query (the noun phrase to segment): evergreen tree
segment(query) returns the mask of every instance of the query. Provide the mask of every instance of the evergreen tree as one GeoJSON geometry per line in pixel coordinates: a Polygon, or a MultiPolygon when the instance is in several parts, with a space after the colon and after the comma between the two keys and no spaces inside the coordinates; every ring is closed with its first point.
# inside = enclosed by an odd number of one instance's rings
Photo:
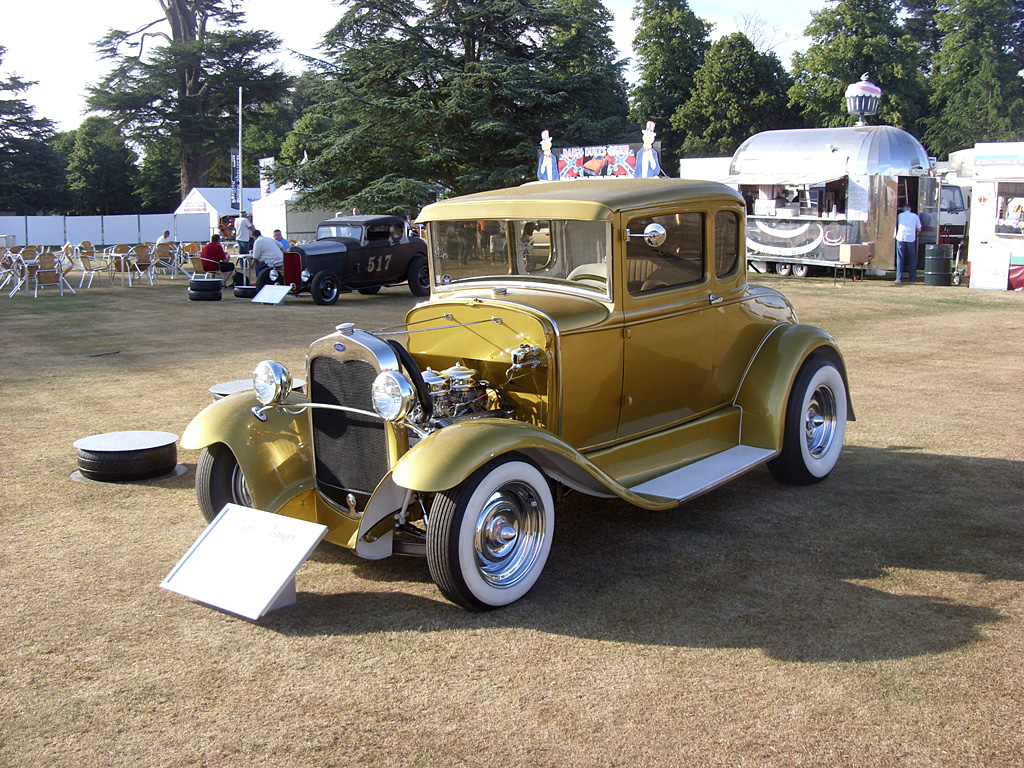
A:
{"type": "Polygon", "coordinates": [[[560,13],[548,45],[550,65],[563,74],[562,89],[566,96],[564,102],[551,110],[560,120],[552,125],[560,131],[558,138],[562,145],[590,145],[627,140],[628,98],[624,73],[626,61],[618,58],[611,34],[612,15],[599,0],[557,0],[556,6],[560,13]]]}
{"type": "Polygon", "coordinates": [[[794,84],[789,91],[791,104],[797,107],[810,125],[819,127],[850,126],[856,119],[847,113],[844,96],[846,87],[865,73],[884,91],[876,121],[914,132],[918,120],[924,114],[926,95],[924,78],[921,70],[922,56],[920,46],[899,24],[896,0],[829,0],[828,7],[814,14],[805,34],[815,40],[807,51],[793,55],[794,84]]]}
{"type": "Polygon", "coordinates": [[[547,3],[534,0],[438,0],[422,3],[369,0],[363,3],[345,2],[342,18],[324,39],[334,67],[325,73],[320,102],[303,115],[282,151],[295,164],[280,174],[308,189],[306,204],[412,213],[438,195],[478,191],[521,182],[534,177],[537,141],[543,128],[558,137],[600,142],[620,138],[623,118],[621,65],[614,61],[610,39],[601,26],[607,14],[596,0],[547,3]],[[309,163],[296,162],[308,154],[309,163]]]}
{"type": "Polygon", "coordinates": [[[936,0],[901,0],[901,4],[906,11],[906,15],[903,23],[904,29],[920,47],[922,55],[922,70],[927,73],[931,71],[935,54],[939,49],[942,37],[936,22],[937,4],[936,0]]]}
{"type": "Polygon", "coordinates": [[[86,119],[75,133],[75,141],[69,157],[67,172],[69,186],[73,195],[76,213],[87,215],[105,215],[136,213],[135,192],[138,170],[136,166],[137,156],[129,149],[110,119],[94,116],[86,119]]]}
{"type": "Polygon", "coordinates": [[[148,214],[173,212],[181,202],[180,185],[180,167],[176,140],[171,136],[155,138],[147,144],[137,175],[136,198],[140,207],[140,212],[148,214]]]}
{"type": "Polygon", "coordinates": [[[662,165],[669,168],[678,157],[681,141],[671,130],[670,119],[679,106],[687,102],[692,94],[696,75],[711,44],[709,36],[713,26],[695,15],[685,0],[637,0],[632,17],[637,23],[633,46],[636,58],[637,85],[632,94],[631,117],[638,124],[652,119],[657,125],[659,137],[662,142],[662,165]]]}
{"type": "Polygon", "coordinates": [[[211,168],[219,161],[226,168],[226,158],[237,139],[238,88],[242,87],[243,109],[253,116],[261,105],[276,101],[283,96],[289,79],[283,72],[259,61],[262,56],[275,52],[280,42],[270,32],[237,30],[244,17],[233,0],[157,0],[165,17],[132,32],[112,29],[98,45],[101,55],[117,63],[99,85],[89,88],[88,104],[91,110],[107,113],[130,138],[144,149],[160,137],[174,137],[180,170],[180,193],[183,198],[192,187],[209,185],[211,168]],[[152,37],[163,41],[147,51],[147,40],[152,37]]]}
{"type": "Polygon", "coordinates": [[[684,156],[693,157],[731,155],[741,143],[755,133],[766,130],[796,127],[800,119],[789,109],[787,90],[792,82],[777,55],[760,53],[746,36],[738,32],[719,39],[713,44],[695,78],[695,86],[691,98],[676,111],[672,119],[672,126],[682,138],[682,152],[684,156]]]}
{"type": "MultiPolygon", "coordinates": [[[[35,109],[22,98],[21,94],[34,84],[13,75],[0,75],[0,212],[22,215],[63,212],[68,202],[65,190],[63,166],[59,155],[51,143],[54,136],[53,121],[35,116],[35,109]]],[[[7,49],[0,45],[0,67],[7,49]]]]}
{"type": "Polygon", "coordinates": [[[931,80],[933,89],[930,114],[923,140],[931,153],[944,157],[953,151],[970,147],[980,141],[1021,141],[1024,137],[1024,86],[1020,72],[1020,57],[1024,42],[1015,35],[1015,25],[1011,21],[1020,10],[1015,0],[953,0],[940,8],[936,22],[944,38],[935,59],[935,70],[931,80]]]}

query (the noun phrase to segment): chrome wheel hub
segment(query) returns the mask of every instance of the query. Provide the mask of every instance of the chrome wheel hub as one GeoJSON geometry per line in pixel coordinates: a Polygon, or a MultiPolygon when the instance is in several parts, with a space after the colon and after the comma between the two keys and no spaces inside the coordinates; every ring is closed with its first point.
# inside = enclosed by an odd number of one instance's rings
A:
{"type": "Polygon", "coordinates": [[[231,488],[233,501],[247,507],[252,507],[252,501],[245,483],[243,473],[239,467],[235,465],[232,471],[231,478],[231,488]]]}
{"type": "Polygon", "coordinates": [[[827,452],[831,446],[835,435],[838,415],[836,400],[833,392],[829,387],[822,385],[815,390],[808,405],[804,420],[806,445],[809,453],[814,458],[819,458],[827,452]]]}
{"type": "Polygon", "coordinates": [[[473,545],[476,564],[481,576],[490,585],[497,588],[507,588],[513,586],[529,573],[542,549],[545,535],[543,510],[537,495],[527,483],[509,482],[496,489],[485,501],[476,522],[473,545]]]}

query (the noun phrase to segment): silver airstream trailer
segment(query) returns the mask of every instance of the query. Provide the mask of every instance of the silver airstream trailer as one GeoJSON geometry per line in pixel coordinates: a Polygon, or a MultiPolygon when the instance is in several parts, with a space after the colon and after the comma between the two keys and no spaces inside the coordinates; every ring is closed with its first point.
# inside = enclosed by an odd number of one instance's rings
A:
{"type": "Polygon", "coordinates": [[[923,146],[911,134],[891,126],[860,126],[852,127],[770,131],[759,133],[746,140],[734,153],[726,182],[738,190],[747,202],[747,260],[755,270],[766,271],[771,264],[779,274],[806,275],[812,266],[830,266],[840,263],[870,264],[872,269],[894,270],[894,235],[897,215],[904,201],[921,217],[924,226],[917,247],[936,242],[938,197],[938,180],[931,175],[931,162],[923,146]]]}

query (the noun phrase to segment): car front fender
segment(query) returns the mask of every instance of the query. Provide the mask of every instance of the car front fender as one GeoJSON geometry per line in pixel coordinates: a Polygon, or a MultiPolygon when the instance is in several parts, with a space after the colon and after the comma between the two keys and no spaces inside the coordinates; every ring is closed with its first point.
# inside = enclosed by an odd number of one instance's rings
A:
{"type": "Polygon", "coordinates": [[[397,486],[425,493],[445,491],[456,487],[483,464],[502,454],[519,453],[534,461],[547,476],[583,493],[605,497],[617,496],[634,505],[649,509],[666,509],[678,506],[678,501],[630,491],[580,453],[547,431],[524,422],[500,419],[484,418],[459,423],[436,431],[412,446],[393,467],[391,479],[397,486]]]}
{"type": "MultiPolygon", "coordinates": [[[[261,405],[251,390],[218,399],[194,417],[183,433],[180,442],[182,449],[197,450],[222,442],[231,449],[246,480],[254,507],[276,513],[293,497],[314,487],[314,467],[308,418],[305,409],[294,415],[279,407],[266,410],[266,421],[260,421],[251,410],[261,405]]],[[[305,396],[292,392],[285,404],[297,405],[309,402],[305,396]]]]}
{"type": "Polygon", "coordinates": [[[848,420],[855,420],[845,365],[838,343],[826,332],[813,326],[796,324],[776,326],[761,345],[749,367],[739,388],[735,403],[743,408],[741,443],[747,445],[781,451],[787,402],[791,388],[802,365],[812,355],[824,355],[836,365],[846,386],[848,420]]]}

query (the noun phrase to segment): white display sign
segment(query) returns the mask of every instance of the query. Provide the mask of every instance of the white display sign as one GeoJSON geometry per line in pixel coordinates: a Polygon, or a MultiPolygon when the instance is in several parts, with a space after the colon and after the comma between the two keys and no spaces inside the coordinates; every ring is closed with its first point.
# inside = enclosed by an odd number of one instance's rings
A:
{"type": "Polygon", "coordinates": [[[291,290],[291,286],[273,285],[265,285],[252,300],[252,303],[281,304],[286,296],[288,296],[291,290]]]}
{"type": "Polygon", "coordinates": [[[161,587],[214,607],[254,620],[271,610],[296,603],[295,574],[327,532],[328,527],[228,503],[163,581],[161,587]]]}

